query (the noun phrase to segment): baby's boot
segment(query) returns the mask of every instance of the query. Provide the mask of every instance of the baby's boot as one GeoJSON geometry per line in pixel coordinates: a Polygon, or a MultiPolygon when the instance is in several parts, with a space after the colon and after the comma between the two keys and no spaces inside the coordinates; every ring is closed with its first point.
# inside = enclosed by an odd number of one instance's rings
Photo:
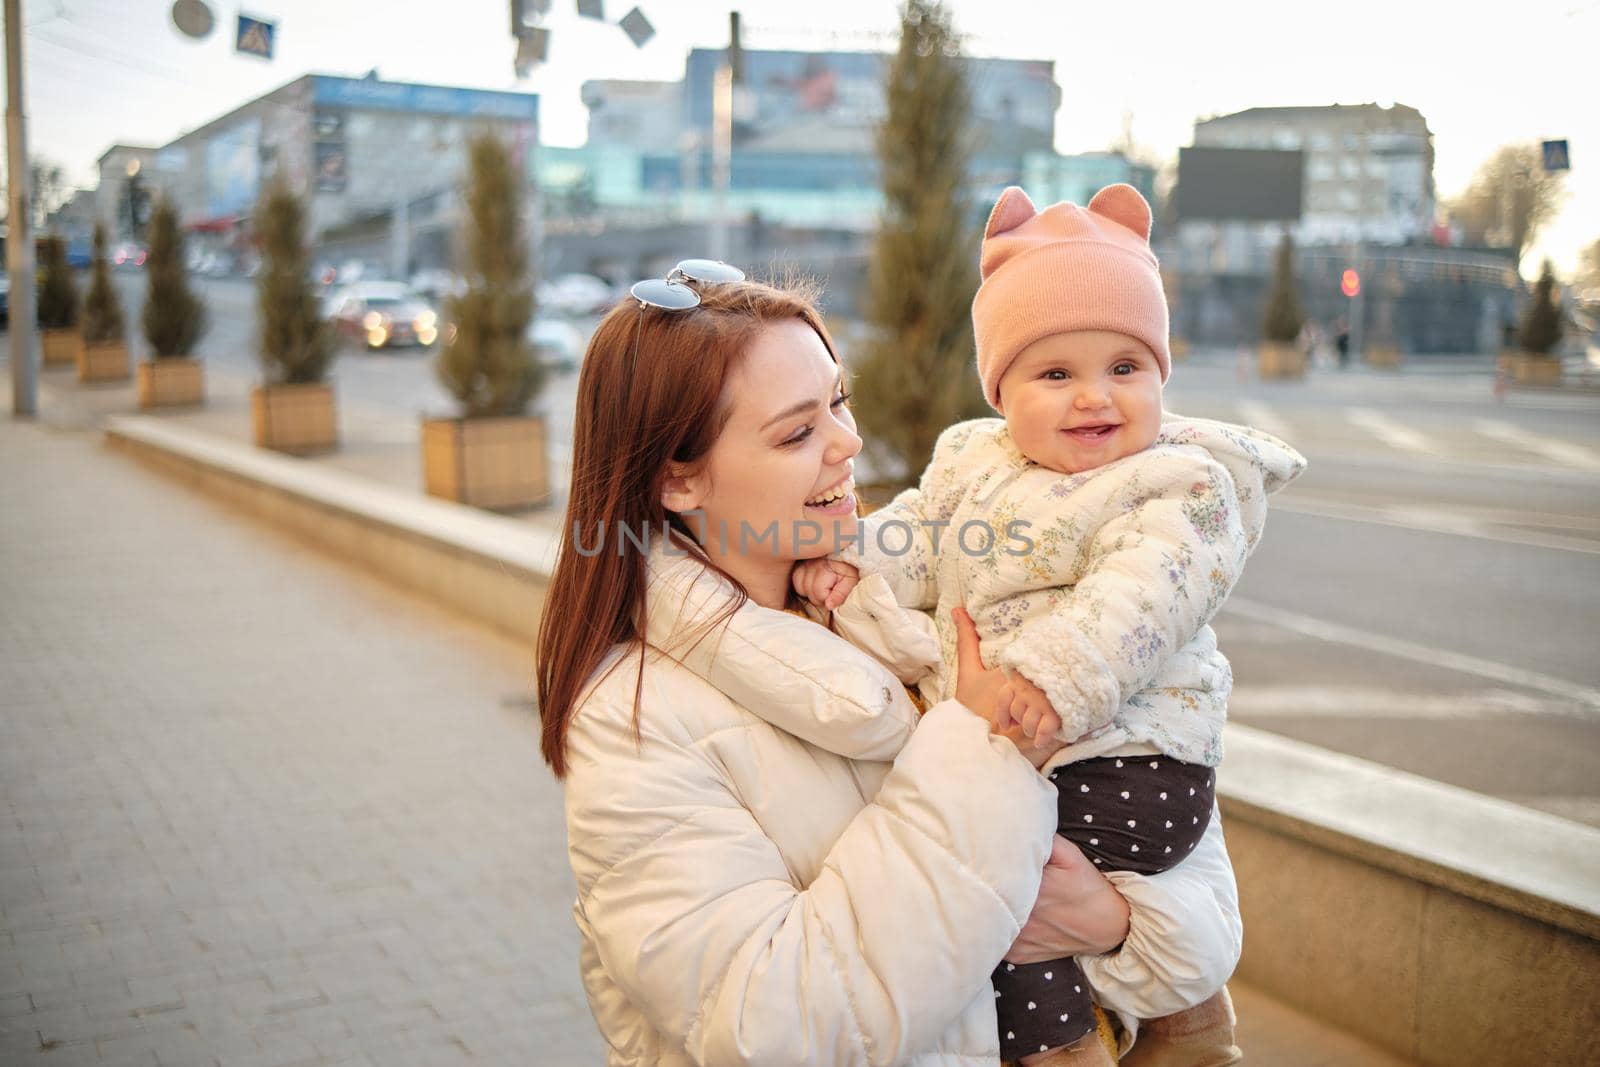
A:
{"type": "Polygon", "coordinates": [[[1188,1011],[1141,1022],[1137,1039],[1132,1048],[1121,1061],[1122,1067],[1226,1067],[1243,1062],[1243,1054],[1235,1043],[1236,1017],[1226,988],[1188,1011]]]}

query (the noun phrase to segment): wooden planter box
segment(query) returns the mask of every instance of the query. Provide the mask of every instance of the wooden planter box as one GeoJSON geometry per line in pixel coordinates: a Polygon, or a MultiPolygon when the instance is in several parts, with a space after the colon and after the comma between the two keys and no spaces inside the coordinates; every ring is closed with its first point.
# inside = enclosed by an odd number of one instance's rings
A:
{"type": "Polygon", "coordinates": [[[250,392],[254,438],[256,446],[297,455],[306,455],[329,451],[337,447],[338,441],[335,400],[332,386],[326,383],[257,386],[250,392]]]}
{"type": "Polygon", "coordinates": [[[139,362],[136,369],[136,382],[139,407],[143,409],[164,407],[197,405],[203,403],[203,383],[202,364],[196,359],[185,357],[163,357],[139,362]]]}
{"type": "Polygon", "coordinates": [[[1261,342],[1258,347],[1258,374],[1263,379],[1291,380],[1304,378],[1307,367],[1307,354],[1296,345],[1291,343],[1261,342]]]}
{"type": "Polygon", "coordinates": [[[118,382],[127,380],[131,377],[129,352],[126,343],[122,341],[100,343],[83,343],[78,350],[77,363],[78,379],[80,383],[118,382]]]}
{"type": "Polygon", "coordinates": [[[1499,371],[1513,384],[1524,385],[1559,385],[1562,380],[1562,365],[1559,357],[1518,351],[1503,351],[1498,358],[1499,371]]]}
{"type": "Polygon", "coordinates": [[[431,495],[486,509],[514,510],[546,503],[550,495],[544,419],[533,415],[485,418],[424,419],[422,427],[423,462],[425,491],[431,495]]]}
{"type": "Polygon", "coordinates": [[[82,342],[80,331],[76,327],[57,329],[43,329],[39,331],[41,346],[41,365],[46,367],[57,366],[75,366],[78,361],[78,355],[82,342]]]}
{"type": "Polygon", "coordinates": [[[1403,355],[1401,350],[1397,345],[1382,343],[1366,345],[1363,359],[1369,366],[1388,369],[1395,369],[1401,367],[1403,360],[1403,355]]]}

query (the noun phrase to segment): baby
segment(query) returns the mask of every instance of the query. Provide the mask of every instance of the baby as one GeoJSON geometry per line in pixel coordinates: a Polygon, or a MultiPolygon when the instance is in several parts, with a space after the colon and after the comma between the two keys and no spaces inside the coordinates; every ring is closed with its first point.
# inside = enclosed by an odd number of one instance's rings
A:
{"type": "MultiPolygon", "coordinates": [[[[1029,736],[1069,742],[1045,766],[1059,793],[1059,830],[1102,869],[1154,874],[1180,863],[1202,838],[1211,817],[1231,673],[1209,627],[1263,530],[1266,497],[1300,474],[1305,460],[1279,440],[1239,426],[1163,416],[1161,391],[1170,371],[1167,306],[1150,243],[1151,209],[1133,187],[1113,184],[1097,193],[1086,209],[1064,202],[1038,212],[1020,188],[1005,190],[986,225],[974,317],[978,370],[988,401],[1004,418],[961,422],[942,433],[921,483],[863,521],[858,543],[835,559],[810,561],[795,570],[795,589],[821,608],[840,605],[862,572],[883,574],[903,608],[934,611],[944,662],[919,685],[929,701],[953,696],[955,647],[951,608],[963,606],[977,623],[985,663],[1005,668],[1010,678],[994,711],[1001,730],[1015,720],[1029,736]]],[[[1007,1060],[1082,1062],[1072,1056],[1097,1040],[1091,990],[1071,959],[1033,965],[1002,964],[994,975],[1002,1055],[1007,1060]]]]}

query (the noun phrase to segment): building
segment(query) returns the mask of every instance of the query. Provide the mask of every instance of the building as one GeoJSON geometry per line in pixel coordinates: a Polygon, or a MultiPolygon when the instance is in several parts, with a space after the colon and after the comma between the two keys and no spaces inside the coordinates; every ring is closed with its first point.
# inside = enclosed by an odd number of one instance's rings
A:
{"type": "Polygon", "coordinates": [[[1195,122],[1192,149],[1179,170],[1178,225],[1157,244],[1171,301],[1173,334],[1203,344],[1250,344],[1258,340],[1276,247],[1286,233],[1294,238],[1296,278],[1307,316],[1330,335],[1343,326],[1364,343],[1394,344],[1411,353],[1486,351],[1498,346],[1502,326],[1511,317],[1519,285],[1508,255],[1435,245],[1432,135],[1423,116],[1411,106],[1366,104],[1317,107],[1263,107],[1195,122]],[[1347,296],[1342,287],[1346,271],[1354,271],[1361,282],[1359,296],[1347,296]],[[1186,178],[1189,154],[1205,166],[1186,178]],[[1203,177],[1207,187],[1199,193],[1187,186],[1203,177]]]}
{"type": "Polygon", "coordinates": [[[127,212],[118,213],[131,181],[171,197],[185,226],[211,244],[236,251],[244,248],[249,216],[265,185],[277,179],[307,198],[309,226],[319,242],[348,245],[348,252],[386,263],[396,273],[445,259],[470,136],[480,131],[496,131],[527,164],[537,143],[538,101],[537,95],[309,74],[247,103],[157,149],[115,145],[101,159],[97,209],[103,219],[118,221],[118,233],[129,234],[127,212]]]}
{"type": "MultiPolygon", "coordinates": [[[[695,49],[687,56],[683,81],[673,83],[597,81],[584,84],[583,99],[590,108],[590,141],[581,148],[542,152],[540,178],[552,224],[586,211],[646,225],[709,219],[720,211],[737,220],[865,233],[876,229],[882,207],[875,134],[886,109],[884,86],[889,56],[883,53],[744,51],[744,82],[735,87],[732,104],[732,141],[726,192],[719,195],[713,175],[713,90],[716,71],[726,59],[724,50],[695,49]]],[[[1060,97],[1050,61],[965,59],[974,122],[971,188],[976,203],[1021,180],[1029,157],[1052,156],[1053,128],[1060,97]]]]}
{"type": "Polygon", "coordinates": [[[1199,121],[1194,126],[1195,147],[1295,150],[1305,153],[1303,212],[1295,231],[1297,241],[1306,246],[1358,241],[1386,245],[1402,245],[1426,241],[1432,229],[1436,205],[1433,177],[1432,135],[1421,112],[1403,105],[1384,107],[1376,104],[1336,105],[1318,107],[1264,107],[1199,121]]]}

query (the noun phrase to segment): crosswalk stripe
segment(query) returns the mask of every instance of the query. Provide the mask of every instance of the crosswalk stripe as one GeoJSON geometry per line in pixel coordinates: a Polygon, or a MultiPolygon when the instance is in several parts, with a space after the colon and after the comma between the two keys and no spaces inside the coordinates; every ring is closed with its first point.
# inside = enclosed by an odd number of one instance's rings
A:
{"type": "Polygon", "coordinates": [[[1423,435],[1371,409],[1365,408],[1351,408],[1346,410],[1346,418],[1350,423],[1372,434],[1391,447],[1403,451],[1424,454],[1437,454],[1437,449],[1423,435]]]}
{"type": "Polygon", "coordinates": [[[1582,713],[1591,718],[1600,713],[1600,689],[1537,672],[1446,649],[1435,648],[1374,632],[1284,610],[1259,602],[1235,596],[1227,601],[1222,614],[1271,625],[1317,639],[1364,649],[1385,655],[1481,677],[1561,698],[1581,707],[1582,713]]]}
{"type": "Polygon", "coordinates": [[[1531,433],[1504,421],[1489,419],[1476,419],[1472,425],[1478,432],[1492,439],[1539,454],[1563,464],[1591,471],[1600,470],[1600,453],[1585,447],[1531,433]]]}
{"type": "Polygon", "coordinates": [[[1243,423],[1287,442],[1292,435],[1289,427],[1268,405],[1253,400],[1239,399],[1235,405],[1243,423]]]}

